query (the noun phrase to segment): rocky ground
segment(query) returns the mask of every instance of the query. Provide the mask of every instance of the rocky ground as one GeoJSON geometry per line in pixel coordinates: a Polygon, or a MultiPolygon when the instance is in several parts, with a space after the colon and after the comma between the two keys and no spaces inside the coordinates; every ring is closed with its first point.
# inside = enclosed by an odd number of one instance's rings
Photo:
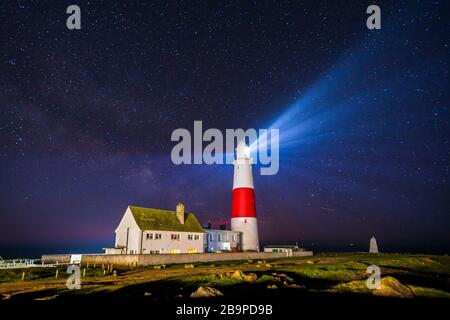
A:
{"type": "Polygon", "coordinates": [[[184,265],[159,266],[134,269],[123,269],[112,266],[108,271],[106,266],[82,266],[81,283],[81,290],[69,290],[66,285],[68,275],[64,266],[58,268],[58,279],[55,279],[57,268],[37,268],[0,270],[0,305],[19,304],[23,302],[46,303],[42,301],[66,302],[71,301],[109,300],[147,301],[152,302],[213,300],[238,302],[275,300],[279,301],[314,298],[315,299],[352,299],[369,298],[371,302],[386,299],[414,301],[450,301],[450,258],[446,256],[384,254],[377,255],[358,254],[324,254],[313,257],[280,259],[269,261],[241,261],[184,265]],[[372,290],[367,287],[367,268],[370,264],[378,266],[381,271],[381,284],[379,288],[372,290]]]}

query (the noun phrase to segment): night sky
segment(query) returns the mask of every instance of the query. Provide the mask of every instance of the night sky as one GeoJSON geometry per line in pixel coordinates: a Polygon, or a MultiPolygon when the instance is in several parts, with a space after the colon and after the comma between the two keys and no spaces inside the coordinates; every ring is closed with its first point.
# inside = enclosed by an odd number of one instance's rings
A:
{"type": "Polygon", "coordinates": [[[202,120],[204,128],[280,128],[280,170],[276,176],[261,176],[257,165],[254,174],[261,243],[294,243],[315,250],[322,248],[367,249],[370,236],[375,235],[381,250],[396,250],[450,253],[450,83],[449,79],[450,41],[450,4],[445,1],[188,1],[184,2],[76,1],[1,1],[0,9],[0,247],[41,246],[97,250],[114,244],[114,230],[128,204],[173,210],[179,200],[203,222],[230,219],[233,165],[173,165],[170,159],[172,131],[179,127],[193,130],[193,120],[202,120]],[[67,30],[66,7],[75,3],[81,7],[81,30],[67,30]],[[366,8],[374,3],[381,7],[382,30],[368,30],[366,8]]]}

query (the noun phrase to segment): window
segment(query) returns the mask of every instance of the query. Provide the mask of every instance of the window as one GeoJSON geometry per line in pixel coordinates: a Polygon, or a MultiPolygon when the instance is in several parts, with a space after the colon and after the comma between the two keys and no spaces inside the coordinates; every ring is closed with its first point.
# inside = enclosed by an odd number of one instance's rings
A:
{"type": "Polygon", "coordinates": [[[236,242],[236,235],[232,235],[232,241],[235,242],[236,242]]]}
{"type": "Polygon", "coordinates": [[[222,235],[218,234],[218,240],[219,242],[222,241],[222,235]]]}
{"type": "Polygon", "coordinates": [[[227,242],[228,242],[228,235],[224,235],[224,241],[227,242]]]}
{"type": "Polygon", "coordinates": [[[146,234],[146,239],[149,240],[149,239],[152,240],[153,238],[153,233],[148,233],[150,234],[146,234]]]}
{"type": "Polygon", "coordinates": [[[209,237],[209,239],[211,242],[214,241],[214,234],[210,234],[209,237]]]}
{"type": "Polygon", "coordinates": [[[199,235],[195,235],[194,238],[195,240],[199,240],[200,236],[199,238],[199,235]]]}
{"type": "Polygon", "coordinates": [[[180,239],[180,235],[178,234],[171,234],[171,240],[179,240],[180,239]]]}
{"type": "Polygon", "coordinates": [[[189,234],[188,236],[188,240],[193,240],[193,235],[189,234]]]}

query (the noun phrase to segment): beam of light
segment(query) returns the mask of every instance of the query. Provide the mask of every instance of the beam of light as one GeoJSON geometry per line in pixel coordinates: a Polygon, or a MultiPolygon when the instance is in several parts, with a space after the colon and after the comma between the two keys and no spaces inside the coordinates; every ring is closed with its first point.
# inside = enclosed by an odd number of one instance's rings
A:
{"type": "MultiPolygon", "coordinates": [[[[422,59],[412,51],[413,41],[409,39],[417,37],[415,28],[407,24],[397,28],[399,20],[408,21],[420,14],[426,8],[431,12],[439,13],[439,7],[423,4],[414,8],[407,14],[403,13],[387,16],[383,23],[383,32],[369,32],[341,55],[332,66],[301,94],[277,116],[269,127],[280,128],[280,148],[285,149],[297,148],[326,139],[335,139],[337,131],[350,131],[360,124],[355,119],[362,119],[366,123],[372,121],[363,114],[374,114],[384,109],[403,101],[404,105],[412,102],[413,93],[425,87],[431,88],[429,81],[433,81],[429,63],[422,63],[422,59]],[[405,61],[401,60],[398,56],[405,56],[405,61]],[[423,76],[429,76],[428,80],[423,76]]],[[[420,44],[424,42],[423,38],[422,40],[413,42],[420,44]]],[[[436,87],[443,84],[434,83],[436,87]]]]}
{"type": "MultiPolygon", "coordinates": [[[[268,188],[274,188],[278,181],[282,186],[291,178],[293,182],[292,190],[298,190],[299,181],[313,190],[326,191],[334,196],[337,191],[339,199],[358,199],[369,202],[379,196],[397,198],[399,187],[394,187],[406,179],[402,174],[414,171],[414,166],[403,164],[411,162],[410,156],[412,150],[425,149],[418,140],[416,124],[425,117],[430,117],[431,112],[427,107],[410,109],[409,105],[417,105],[417,99],[425,99],[434,92],[439,93],[444,84],[436,82],[435,77],[440,74],[438,66],[430,64],[440,60],[435,57],[429,57],[428,64],[419,63],[424,58],[411,53],[412,40],[407,47],[403,44],[410,38],[415,29],[405,26],[402,30],[386,29],[381,33],[371,33],[359,41],[338,58],[335,63],[289,105],[270,122],[270,127],[280,129],[280,176],[271,177],[268,188]],[[398,56],[405,56],[404,60],[399,60],[398,56]]],[[[265,146],[260,137],[258,143],[251,145],[252,153],[265,146]]],[[[325,203],[325,207],[341,204],[338,203],[325,203]]],[[[375,201],[370,206],[384,206],[375,201]]],[[[259,183],[264,184],[266,180],[260,178],[259,183]]],[[[304,198],[302,202],[310,201],[304,198]]]]}

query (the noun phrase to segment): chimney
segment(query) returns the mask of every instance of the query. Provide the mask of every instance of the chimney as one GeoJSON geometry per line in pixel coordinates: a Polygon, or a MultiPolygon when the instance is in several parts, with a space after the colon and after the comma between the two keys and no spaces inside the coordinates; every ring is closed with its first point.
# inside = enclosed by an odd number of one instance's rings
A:
{"type": "Polygon", "coordinates": [[[181,224],[184,224],[185,220],[184,211],[184,205],[182,203],[178,203],[176,207],[176,215],[181,224]]]}

